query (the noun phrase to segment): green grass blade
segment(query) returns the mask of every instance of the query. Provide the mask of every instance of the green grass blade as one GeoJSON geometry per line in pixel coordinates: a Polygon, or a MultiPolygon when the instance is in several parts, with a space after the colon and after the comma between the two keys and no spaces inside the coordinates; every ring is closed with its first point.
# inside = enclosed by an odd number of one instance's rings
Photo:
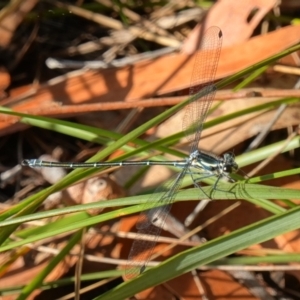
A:
{"type": "Polygon", "coordinates": [[[216,260],[224,257],[255,244],[263,242],[279,235],[300,228],[300,208],[298,207],[286,212],[266,219],[211,241],[203,245],[189,249],[176,255],[162,263],[158,266],[150,269],[133,280],[126,282],[112,289],[108,292],[94,299],[97,300],[116,299],[124,299],[131,296],[152,286],[160,284],[187,272],[191,271],[199,266],[208,264],[216,260]]]}
{"type": "MultiPolygon", "coordinates": [[[[138,212],[145,208],[144,203],[149,200],[149,195],[130,197],[129,201],[127,198],[112,200],[94,204],[88,207],[114,207],[126,200],[130,203],[134,203],[133,199],[141,204],[120,209],[105,213],[92,217],[84,212],[78,215],[78,221],[74,215],[68,216],[65,219],[57,221],[39,228],[29,229],[25,231],[26,235],[20,234],[24,239],[20,241],[13,241],[0,247],[0,252],[4,251],[43,239],[91,226],[109,220],[130,214],[138,212]]],[[[252,201],[257,198],[268,199],[300,199],[300,190],[286,189],[254,184],[227,184],[223,183],[219,185],[222,190],[217,190],[213,191],[213,199],[248,199],[252,201]]],[[[186,201],[203,199],[207,198],[206,193],[210,193],[212,187],[203,187],[204,192],[196,188],[186,190],[182,190],[177,193],[175,197],[175,201],[186,201]]],[[[41,213],[37,213],[27,220],[26,217],[1,222],[0,226],[18,226],[19,223],[31,220],[36,220],[46,216],[46,212],[41,213]]],[[[271,202],[269,207],[265,201],[264,207],[273,213],[281,213],[280,207],[276,208],[275,204],[271,202]]],[[[48,216],[53,215],[59,215],[67,212],[66,208],[48,212],[48,216]]],[[[75,206],[75,209],[86,209],[86,205],[75,206]]],[[[164,204],[153,201],[153,206],[158,206],[164,204]]],[[[157,193],[157,199],[161,198],[161,193],[157,193]]],[[[259,202],[254,202],[258,204],[259,202]]]]}

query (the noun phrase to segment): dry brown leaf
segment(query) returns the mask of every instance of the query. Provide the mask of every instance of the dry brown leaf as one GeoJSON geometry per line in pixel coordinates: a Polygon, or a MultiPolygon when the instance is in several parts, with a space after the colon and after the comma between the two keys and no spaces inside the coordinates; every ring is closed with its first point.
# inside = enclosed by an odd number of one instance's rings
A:
{"type": "Polygon", "coordinates": [[[182,48],[183,53],[190,54],[194,53],[199,46],[199,38],[203,32],[205,32],[210,26],[217,26],[222,29],[224,38],[223,41],[223,46],[228,47],[248,40],[259,23],[271,9],[278,5],[277,0],[249,0],[243,1],[227,0],[223,0],[217,2],[209,11],[204,23],[204,27],[201,25],[196,26],[185,42],[182,48]],[[252,12],[253,16],[251,17],[252,12]]]}
{"type": "Polygon", "coordinates": [[[27,14],[31,11],[38,2],[38,0],[18,0],[16,1],[12,1],[1,10],[1,16],[0,37],[1,35],[0,44],[1,47],[5,48],[9,45],[12,38],[17,28],[24,19],[27,14]]]}
{"type": "Polygon", "coordinates": [[[229,300],[242,299],[253,300],[258,299],[250,293],[250,291],[241,284],[240,284],[235,280],[228,273],[217,270],[211,270],[202,274],[201,278],[204,286],[208,287],[206,292],[208,299],[224,299],[229,300]]]}
{"type": "MultiPolygon", "coordinates": [[[[8,99],[2,101],[2,105],[6,104],[13,109],[18,111],[43,115],[62,116],[67,114],[60,115],[60,107],[52,105],[53,101],[59,101],[65,104],[82,104],[88,101],[89,103],[98,102],[100,97],[101,101],[133,101],[154,95],[159,95],[189,87],[195,57],[182,54],[173,54],[158,58],[153,60],[141,62],[129,67],[119,69],[115,68],[103,70],[99,72],[91,71],[76,71],[67,76],[52,80],[52,84],[41,87],[34,93],[29,95],[22,101],[18,100],[15,104],[13,99],[8,99]],[[42,102],[44,108],[39,107],[42,102]]],[[[288,26],[265,35],[256,37],[244,43],[222,49],[221,56],[217,73],[217,78],[225,77],[233,74],[289,47],[300,41],[300,25],[296,26],[288,26]]],[[[7,121],[0,123],[0,135],[6,134],[14,130],[18,130],[25,125],[15,124],[16,128],[12,128],[12,125],[7,121]]]]}
{"type": "Polygon", "coordinates": [[[4,90],[8,87],[11,82],[10,74],[8,72],[4,67],[0,67],[0,99],[1,99],[5,97],[5,93],[4,90]]]}

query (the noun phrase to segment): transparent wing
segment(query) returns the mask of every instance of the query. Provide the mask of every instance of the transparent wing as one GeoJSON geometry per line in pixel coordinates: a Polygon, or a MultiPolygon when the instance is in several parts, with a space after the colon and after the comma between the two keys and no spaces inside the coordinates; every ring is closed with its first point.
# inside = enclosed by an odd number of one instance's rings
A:
{"type": "MultiPolygon", "coordinates": [[[[202,51],[197,55],[192,75],[190,95],[194,95],[190,101],[186,109],[183,121],[183,127],[192,145],[192,151],[197,149],[201,134],[202,128],[202,123],[204,122],[215,93],[215,88],[212,82],[214,80],[222,43],[222,31],[217,27],[210,27],[204,35],[201,45],[202,51]]],[[[171,208],[175,194],[179,187],[181,182],[190,166],[187,161],[187,165],[177,177],[175,181],[163,186],[156,191],[164,193],[157,201],[163,203],[163,206],[156,208],[151,208],[155,200],[156,195],[154,194],[145,205],[146,211],[141,213],[137,224],[138,233],[130,252],[125,272],[126,279],[130,279],[142,273],[151,257],[159,235],[171,208]]]]}
{"type": "Polygon", "coordinates": [[[137,276],[143,272],[153,253],[153,251],[157,241],[173,203],[176,192],[180,186],[182,180],[186,174],[187,168],[185,168],[182,172],[178,174],[175,180],[170,180],[166,185],[160,186],[145,204],[144,208],[146,209],[152,207],[154,200],[162,203],[165,205],[158,207],[149,209],[141,212],[136,226],[138,230],[137,236],[132,245],[125,270],[125,275],[127,279],[131,279],[137,276]],[[163,192],[162,196],[157,200],[155,198],[157,193],[160,193],[163,192]]]}
{"type": "Polygon", "coordinates": [[[186,107],[183,119],[183,129],[191,145],[191,152],[192,152],[198,149],[198,145],[201,135],[203,123],[204,123],[210,106],[215,95],[216,89],[213,83],[216,74],[222,43],[222,31],[217,27],[210,27],[205,33],[201,42],[201,51],[196,55],[195,62],[192,74],[189,94],[192,96],[189,103],[186,107]]]}

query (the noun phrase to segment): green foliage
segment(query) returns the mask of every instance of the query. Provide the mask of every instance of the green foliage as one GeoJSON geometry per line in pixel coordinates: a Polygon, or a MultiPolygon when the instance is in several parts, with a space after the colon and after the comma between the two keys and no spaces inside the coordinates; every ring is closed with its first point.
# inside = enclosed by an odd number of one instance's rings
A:
{"type": "MultiPolygon", "coordinates": [[[[240,229],[200,246],[193,247],[170,258],[158,266],[148,270],[134,280],[125,282],[103,295],[98,299],[123,299],[147,288],[161,283],[203,265],[215,263],[233,253],[257,243],[261,243],[286,232],[299,228],[300,224],[300,208],[294,205],[291,200],[300,198],[300,191],[288,189],[272,187],[259,183],[267,179],[289,176],[299,173],[299,169],[294,169],[281,172],[239,181],[235,184],[223,183],[219,191],[212,191],[211,186],[203,187],[204,193],[212,193],[212,198],[216,200],[227,199],[244,199],[271,212],[273,216],[240,229]],[[275,199],[284,200],[288,208],[284,209],[273,201],[275,199]]],[[[23,289],[19,299],[25,299],[35,289],[39,288],[47,275],[67,255],[74,245],[80,241],[82,229],[116,218],[141,211],[143,207],[143,203],[149,199],[149,195],[134,196],[91,204],[57,209],[45,212],[35,211],[48,196],[90,176],[97,172],[101,172],[103,169],[74,170],[59,182],[48,188],[24,200],[0,215],[0,251],[15,250],[30,243],[53,237],[59,234],[70,232],[75,232],[63,250],[56,256],[52,260],[46,268],[23,289]],[[52,223],[38,227],[19,230],[19,225],[28,222],[60,215],[64,217],[52,223]],[[85,212],[88,208],[111,208],[118,207],[118,209],[92,217],[85,212]],[[12,234],[20,239],[9,239],[12,234]]],[[[164,153],[176,155],[180,158],[184,157],[183,153],[171,149],[167,146],[176,144],[183,135],[183,132],[151,143],[138,138],[150,128],[160,123],[185,106],[188,100],[173,107],[125,135],[118,134],[104,130],[60,120],[23,114],[11,111],[6,108],[0,108],[0,113],[13,115],[21,117],[20,122],[25,124],[55,131],[68,135],[105,145],[105,149],[93,156],[89,161],[93,162],[102,160],[116,150],[122,148],[126,152],[119,160],[148,155],[154,149],[164,153]],[[129,142],[134,143],[136,147],[128,146],[129,142]]],[[[298,98],[285,98],[222,117],[206,123],[205,128],[211,127],[248,113],[273,109],[283,103],[289,104],[299,102],[298,98]]],[[[281,148],[285,140],[236,157],[236,161],[242,167],[264,159],[281,148]]],[[[268,65],[281,57],[300,49],[299,45],[283,52],[218,83],[216,87],[220,88],[234,82],[242,77],[268,65]]],[[[192,188],[179,191],[176,195],[175,201],[199,200],[207,198],[205,194],[197,189],[192,188]]],[[[295,137],[282,151],[287,151],[298,148],[300,143],[299,137],[295,137]]],[[[282,256],[282,260],[276,255],[276,263],[289,261],[286,256],[282,256]]],[[[299,261],[299,256],[290,256],[291,261],[299,261]]],[[[159,160],[165,159],[162,153],[155,158],[159,160]]],[[[192,183],[187,179],[183,185],[187,186],[192,183]]],[[[243,263],[242,257],[239,263],[243,263]]],[[[247,258],[243,261],[247,264],[247,258]]]]}

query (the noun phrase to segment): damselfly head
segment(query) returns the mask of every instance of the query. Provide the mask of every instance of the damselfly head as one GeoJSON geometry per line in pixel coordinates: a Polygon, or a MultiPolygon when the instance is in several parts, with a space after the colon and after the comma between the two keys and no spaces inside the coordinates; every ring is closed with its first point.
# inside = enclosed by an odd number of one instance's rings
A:
{"type": "Polygon", "coordinates": [[[235,161],[235,157],[233,153],[225,153],[223,156],[223,161],[224,159],[223,166],[223,171],[228,174],[237,172],[239,168],[236,162],[235,161]]]}

